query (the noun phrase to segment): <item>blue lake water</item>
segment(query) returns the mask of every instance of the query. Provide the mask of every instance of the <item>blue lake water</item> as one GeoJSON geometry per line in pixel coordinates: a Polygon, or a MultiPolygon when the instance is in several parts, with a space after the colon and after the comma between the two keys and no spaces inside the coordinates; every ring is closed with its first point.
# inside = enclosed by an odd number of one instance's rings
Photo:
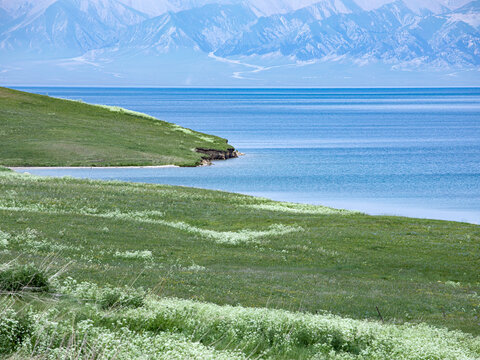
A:
{"type": "Polygon", "coordinates": [[[279,200],[320,204],[363,211],[372,214],[389,214],[480,223],[480,88],[460,89],[201,89],[28,88],[22,90],[94,103],[120,106],[145,113],[190,128],[224,137],[246,156],[237,159],[216,163],[211,167],[191,168],[130,169],[37,169],[28,171],[40,175],[69,176],[191,186],[257,195],[279,200]]]}

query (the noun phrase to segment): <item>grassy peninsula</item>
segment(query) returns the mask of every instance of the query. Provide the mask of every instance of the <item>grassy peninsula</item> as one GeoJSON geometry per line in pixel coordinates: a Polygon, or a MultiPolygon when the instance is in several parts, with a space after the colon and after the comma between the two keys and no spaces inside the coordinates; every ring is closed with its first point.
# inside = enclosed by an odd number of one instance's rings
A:
{"type": "Polygon", "coordinates": [[[480,359],[479,317],[480,311],[479,247],[480,227],[472,224],[394,217],[380,217],[322,207],[284,203],[235,194],[181,187],[40,177],[0,171],[0,288],[4,279],[4,292],[1,298],[0,345],[15,358],[138,358],[242,359],[246,358],[325,359],[480,359]],[[21,286],[13,280],[38,271],[37,284],[21,286]],[[10,343],[5,333],[14,334],[16,340],[10,343]],[[47,287],[41,279],[48,279],[47,287]]]}
{"type": "Polygon", "coordinates": [[[7,166],[149,166],[165,165],[194,166],[201,164],[204,159],[209,158],[208,154],[198,152],[196,149],[212,150],[231,155],[233,148],[222,138],[201,133],[142,114],[116,107],[86,104],[81,102],[59,99],[0,87],[0,164],[7,166]]]}

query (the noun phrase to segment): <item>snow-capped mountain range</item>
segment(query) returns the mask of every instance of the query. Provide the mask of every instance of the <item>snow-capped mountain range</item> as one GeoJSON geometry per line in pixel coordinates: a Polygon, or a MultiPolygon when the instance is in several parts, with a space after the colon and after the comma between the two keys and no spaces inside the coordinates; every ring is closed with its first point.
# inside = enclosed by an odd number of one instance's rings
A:
{"type": "MultiPolygon", "coordinates": [[[[480,66],[480,0],[198,0],[0,0],[0,73],[6,82],[20,79],[22,70],[26,75],[32,69],[50,74],[56,66],[59,73],[81,69],[84,75],[91,73],[127,78],[140,74],[137,65],[150,70],[169,65],[171,72],[181,72],[189,63],[204,64],[203,70],[212,76],[224,76],[238,80],[257,79],[260,73],[273,72],[282,67],[304,78],[312,77],[308,70],[296,71],[302,67],[310,67],[314,64],[333,64],[359,68],[375,64],[391,71],[472,71],[473,76],[478,78],[480,66]]],[[[318,76],[318,68],[313,75],[318,76]]]]}

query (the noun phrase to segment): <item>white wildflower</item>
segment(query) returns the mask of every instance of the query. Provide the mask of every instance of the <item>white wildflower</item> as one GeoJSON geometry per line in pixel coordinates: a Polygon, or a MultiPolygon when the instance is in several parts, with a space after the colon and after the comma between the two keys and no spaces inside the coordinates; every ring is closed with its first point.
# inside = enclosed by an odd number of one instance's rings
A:
{"type": "Polygon", "coordinates": [[[0,230],[0,247],[6,248],[9,244],[9,240],[11,237],[10,233],[4,232],[0,230]]]}
{"type": "Polygon", "coordinates": [[[114,255],[115,257],[127,259],[138,259],[149,260],[153,259],[153,257],[152,252],[148,250],[141,251],[137,250],[139,251],[129,251],[121,252],[117,251],[114,255]]]}
{"type": "Polygon", "coordinates": [[[452,288],[457,288],[461,286],[461,283],[459,282],[450,281],[446,281],[445,284],[447,286],[454,287],[452,288]]]}
{"type": "Polygon", "coordinates": [[[347,215],[358,214],[359,212],[347,210],[330,208],[331,207],[319,206],[315,205],[303,204],[280,202],[270,202],[266,203],[244,205],[241,206],[245,207],[260,210],[275,211],[280,212],[297,214],[328,215],[336,214],[343,215],[347,215]]]}
{"type": "Polygon", "coordinates": [[[183,266],[177,261],[178,262],[171,267],[177,270],[194,272],[205,271],[206,269],[206,267],[196,264],[193,261],[192,265],[188,266],[183,266]]]}
{"type": "Polygon", "coordinates": [[[117,219],[162,225],[197,234],[208,238],[218,243],[236,245],[244,243],[252,243],[259,242],[261,238],[272,236],[278,236],[290,233],[303,231],[303,228],[296,226],[291,226],[280,224],[274,224],[264,230],[251,230],[245,229],[234,232],[230,231],[221,231],[199,228],[183,222],[177,222],[158,219],[164,215],[161,211],[151,210],[128,212],[122,212],[118,209],[111,211],[101,213],[94,209],[84,207],[80,209],[62,209],[53,207],[47,207],[40,204],[11,204],[0,201],[0,209],[13,211],[46,213],[55,214],[77,214],[95,217],[117,219]]]}

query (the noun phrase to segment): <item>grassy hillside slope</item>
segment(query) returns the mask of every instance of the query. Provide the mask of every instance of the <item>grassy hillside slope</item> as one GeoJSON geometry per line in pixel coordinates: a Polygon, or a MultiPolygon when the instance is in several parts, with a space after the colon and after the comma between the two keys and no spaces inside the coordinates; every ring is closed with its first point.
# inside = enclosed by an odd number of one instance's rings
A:
{"type": "Polygon", "coordinates": [[[480,298],[479,258],[480,226],[462,223],[394,217],[379,217],[314,206],[283,203],[235,194],[180,187],[81,180],[66,178],[44,178],[2,171],[0,175],[0,228],[3,239],[0,251],[0,264],[15,260],[24,263],[49,264],[51,273],[66,268],[61,277],[71,276],[78,281],[88,281],[101,285],[123,286],[127,284],[152,289],[154,294],[232,305],[275,308],[313,313],[328,311],[338,315],[361,319],[380,319],[377,307],[385,321],[396,323],[408,322],[429,324],[479,334],[480,298]]]}
{"type": "Polygon", "coordinates": [[[53,98],[0,87],[0,164],[7,166],[116,166],[139,165],[169,165],[192,166],[199,165],[206,156],[196,152],[194,148],[212,149],[224,151],[232,148],[225,139],[197,132],[141,114],[119,108],[90,105],[84,103],[53,98]]]}

